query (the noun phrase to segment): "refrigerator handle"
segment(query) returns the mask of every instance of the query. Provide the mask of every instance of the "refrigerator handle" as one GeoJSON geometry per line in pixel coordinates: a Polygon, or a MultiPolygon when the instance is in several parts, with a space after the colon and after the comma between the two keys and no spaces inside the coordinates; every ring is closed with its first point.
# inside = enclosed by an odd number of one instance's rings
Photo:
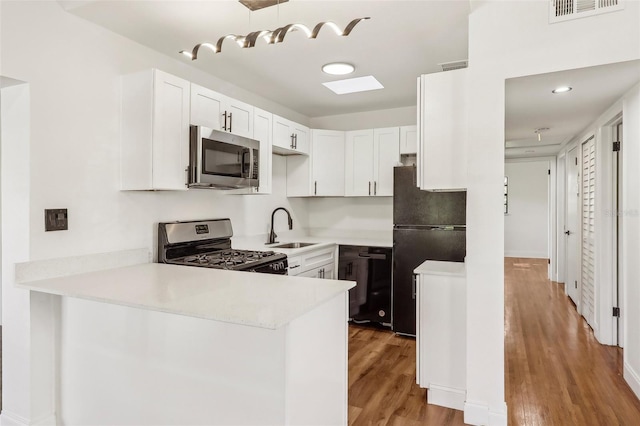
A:
{"type": "Polygon", "coordinates": [[[418,275],[414,274],[412,276],[412,299],[416,300],[416,290],[417,280],[417,276],[418,275]]]}

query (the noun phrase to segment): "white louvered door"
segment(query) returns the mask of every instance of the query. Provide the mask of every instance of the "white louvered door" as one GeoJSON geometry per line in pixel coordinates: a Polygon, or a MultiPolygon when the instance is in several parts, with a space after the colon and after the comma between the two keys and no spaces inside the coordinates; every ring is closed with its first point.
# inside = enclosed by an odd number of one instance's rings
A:
{"type": "Polygon", "coordinates": [[[595,181],[595,140],[593,137],[582,144],[582,171],[581,175],[582,185],[582,245],[581,268],[581,313],[589,325],[593,328],[595,316],[595,181]]]}

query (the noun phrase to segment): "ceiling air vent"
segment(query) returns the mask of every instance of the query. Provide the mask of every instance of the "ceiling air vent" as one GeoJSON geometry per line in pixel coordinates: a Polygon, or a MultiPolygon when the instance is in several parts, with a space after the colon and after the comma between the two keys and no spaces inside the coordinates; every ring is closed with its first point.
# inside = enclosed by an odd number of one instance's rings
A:
{"type": "Polygon", "coordinates": [[[437,64],[441,66],[443,71],[448,71],[457,69],[466,68],[468,67],[468,60],[460,60],[451,62],[437,64]]]}
{"type": "Polygon", "coordinates": [[[624,0],[550,0],[550,23],[558,22],[585,17],[591,16],[604,13],[621,10],[624,8],[624,0]]]}

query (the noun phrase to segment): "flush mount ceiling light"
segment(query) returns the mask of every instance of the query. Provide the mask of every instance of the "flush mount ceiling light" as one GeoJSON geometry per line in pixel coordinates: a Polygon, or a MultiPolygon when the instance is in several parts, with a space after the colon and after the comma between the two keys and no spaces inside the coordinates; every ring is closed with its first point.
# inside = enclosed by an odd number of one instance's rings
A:
{"type": "Polygon", "coordinates": [[[329,63],[322,66],[322,72],[332,75],[345,75],[354,72],[355,68],[353,65],[346,63],[337,62],[333,63],[329,63]]]}
{"type": "Polygon", "coordinates": [[[335,93],[340,95],[344,94],[360,92],[374,90],[383,89],[384,87],[379,81],[372,76],[366,76],[364,77],[360,77],[335,81],[323,83],[321,83],[335,93]]]}
{"type": "Polygon", "coordinates": [[[267,44],[272,44],[281,43],[289,32],[295,31],[299,30],[305,34],[308,39],[316,39],[320,31],[325,26],[330,28],[339,36],[348,36],[359,22],[370,19],[369,17],[353,19],[342,31],[335,23],[330,21],[318,23],[311,31],[307,26],[300,24],[289,24],[271,31],[269,30],[263,30],[252,32],[246,35],[229,34],[219,38],[216,44],[205,42],[196,45],[191,52],[185,50],[178,52],[194,60],[197,59],[200,48],[206,48],[216,53],[220,53],[222,49],[222,45],[225,40],[230,39],[243,48],[250,48],[255,46],[256,42],[259,38],[263,39],[267,44]]]}
{"type": "Polygon", "coordinates": [[[568,92],[572,90],[572,87],[566,86],[562,86],[552,90],[552,93],[557,94],[564,93],[568,92]]]}
{"type": "Polygon", "coordinates": [[[541,135],[542,133],[550,130],[550,128],[542,127],[534,130],[534,133],[537,134],[538,141],[541,141],[541,135]]]}

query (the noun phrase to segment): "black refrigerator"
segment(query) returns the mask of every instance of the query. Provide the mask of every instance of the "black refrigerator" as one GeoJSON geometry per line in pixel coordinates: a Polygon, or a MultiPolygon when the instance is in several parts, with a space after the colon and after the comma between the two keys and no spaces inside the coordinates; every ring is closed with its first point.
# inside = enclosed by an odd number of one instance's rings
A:
{"type": "Polygon", "coordinates": [[[442,192],[421,191],[416,185],[416,168],[412,166],[394,168],[393,220],[394,224],[393,235],[392,324],[392,330],[398,334],[416,336],[416,294],[413,270],[426,260],[433,260],[463,262],[466,254],[466,191],[442,192]]]}

